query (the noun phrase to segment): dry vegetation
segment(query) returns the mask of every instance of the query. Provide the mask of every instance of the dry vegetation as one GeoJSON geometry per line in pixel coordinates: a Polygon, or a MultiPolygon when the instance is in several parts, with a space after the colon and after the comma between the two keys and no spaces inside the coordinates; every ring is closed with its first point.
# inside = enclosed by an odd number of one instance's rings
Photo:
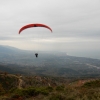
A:
{"type": "Polygon", "coordinates": [[[55,77],[43,76],[42,77],[38,76],[28,76],[14,75],[6,73],[1,73],[0,76],[0,100],[100,100],[100,81],[99,77],[98,79],[75,79],[55,77]]]}

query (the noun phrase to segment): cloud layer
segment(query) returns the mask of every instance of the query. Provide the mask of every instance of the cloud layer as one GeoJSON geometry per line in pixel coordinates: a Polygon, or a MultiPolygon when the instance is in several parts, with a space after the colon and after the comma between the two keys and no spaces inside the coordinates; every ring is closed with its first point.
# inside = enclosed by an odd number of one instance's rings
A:
{"type": "Polygon", "coordinates": [[[6,1],[8,0],[2,0],[0,3],[0,30],[0,44],[4,45],[8,45],[23,49],[30,49],[37,50],[35,49],[44,50],[65,51],[71,54],[75,54],[75,51],[78,55],[78,52],[89,52],[91,49],[91,53],[95,51],[99,51],[100,49],[100,5],[99,7],[100,1],[98,0],[49,0],[15,0],[17,1],[12,0],[6,1]],[[24,25],[28,24],[31,23],[43,23],[51,27],[54,33],[50,33],[50,31],[46,29],[42,28],[34,28],[28,29],[24,31],[19,35],[18,32],[20,28],[24,25]]]}

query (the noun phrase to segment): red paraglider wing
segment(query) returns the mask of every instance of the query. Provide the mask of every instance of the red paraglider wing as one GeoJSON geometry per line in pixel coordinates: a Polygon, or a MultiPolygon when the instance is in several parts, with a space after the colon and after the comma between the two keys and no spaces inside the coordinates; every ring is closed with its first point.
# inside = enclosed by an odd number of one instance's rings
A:
{"type": "Polygon", "coordinates": [[[52,33],[52,29],[48,26],[43,24],[29,24],[24,26],[19,30],[19,34],[24,30],[28,28],[35,27],[43,27],[48,28],[52,33]]]}

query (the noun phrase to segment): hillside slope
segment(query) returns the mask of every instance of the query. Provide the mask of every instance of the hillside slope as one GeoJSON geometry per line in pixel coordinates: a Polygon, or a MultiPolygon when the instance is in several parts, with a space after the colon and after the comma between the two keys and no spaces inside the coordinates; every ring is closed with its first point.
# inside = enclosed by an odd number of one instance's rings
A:
{"type": "Polygon", "coordinates": [[[45,77],[37,76],[25,76],[10,74],[2,72],[1,74],[0,72],[0,100],[35,100],[69,100],[99,100],[100,98],[100,79],[89,79],[91,78],[85,79],[72,79],[57,77],[53,77],[43,76],[45,77]]]}

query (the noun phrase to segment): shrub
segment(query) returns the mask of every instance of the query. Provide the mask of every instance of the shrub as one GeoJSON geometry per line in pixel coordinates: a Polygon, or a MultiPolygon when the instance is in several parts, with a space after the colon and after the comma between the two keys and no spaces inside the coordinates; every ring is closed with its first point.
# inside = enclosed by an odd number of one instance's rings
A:
{"type": "Polygon", "coordinates": [[[95,80],[97,81],[91,81],[84,84],[83,87],[89,88],[93,87],[91,88],[95,88],[100,87],[100,80],[95,80]]]}
{"type": "Polygon", "coordinates": [[[65,96],[64,96],[60,94],[54,94],[56,95],[52,95],[49,100],[66,100],[65,96]]]}
{"type": "Polygon", "coordinates": [[[50,92],[54,91],[53,90],[53,88],[49,86],[50,87],[45,88],[50,92]]]}
{"type": "Polygon", "coordinates": [[[64,91],[64,86],[57,86],[56,89],[58,91],[64,91]]]}

